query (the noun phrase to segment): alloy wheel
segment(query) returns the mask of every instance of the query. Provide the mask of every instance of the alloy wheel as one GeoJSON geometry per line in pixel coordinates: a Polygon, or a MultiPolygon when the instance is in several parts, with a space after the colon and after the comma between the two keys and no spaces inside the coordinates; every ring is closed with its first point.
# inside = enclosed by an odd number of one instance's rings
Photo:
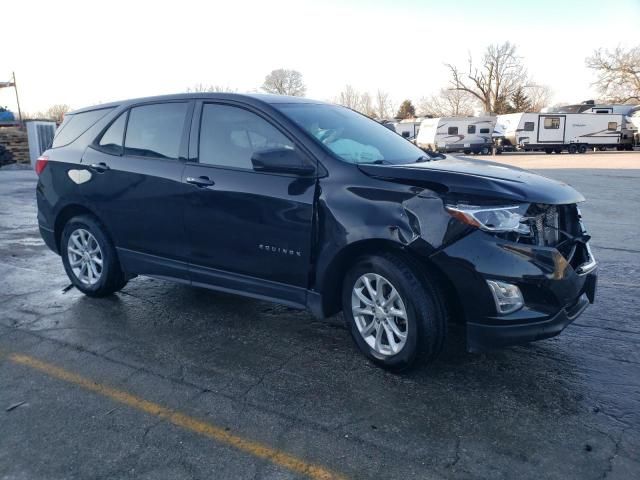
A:
{"type": "Polygon", "coordinates": [[[358,331],[367,344],[378,354],[386,357],[398,354],[405,346],[408,334],[408,316],[404,303],[398,292],[391,282],[379,274],[367,273],[359,277],[355,283],[352,292],[352,312],[358,331]]]}
{"type": "Polygon", "coordinates": [[[70,234],[67,248],[67,252],[69,264],[74,274],[79,281],[86,285],[94,285],[99,281],[103,271],[103,253],[95,237],[88,231],[79,227],[70,234]]]}

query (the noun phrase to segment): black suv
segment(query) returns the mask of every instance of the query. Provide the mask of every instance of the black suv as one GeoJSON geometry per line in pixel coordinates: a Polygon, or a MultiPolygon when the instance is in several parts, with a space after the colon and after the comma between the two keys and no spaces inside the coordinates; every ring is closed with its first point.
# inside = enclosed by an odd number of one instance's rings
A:
{"type": "Polygon", "coordinates": [[[556,335],[594,301],[596,266],[577,205],[585,198],[569,186],[517,168],[450,157],[436,160],[381,124],[346,108],[300,98],[262,95],[186,94],[125,101],[83,109],[66,115],[50,149],[36,162],[38,222],[45,243],[62,257],[65,270],[76,288],[95,298],[117,292],[135,275],[143,274],[308,309],[320,319],[342,311],[358,347],[376,363],[396,371],[434,358],[443,347],[449,320],[465,324],[469,351],[542,339],[556,335]]]}

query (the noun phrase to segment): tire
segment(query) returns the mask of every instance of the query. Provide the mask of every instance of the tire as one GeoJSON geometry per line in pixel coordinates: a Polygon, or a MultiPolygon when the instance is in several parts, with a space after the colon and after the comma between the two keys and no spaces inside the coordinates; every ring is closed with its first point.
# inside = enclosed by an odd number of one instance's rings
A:
{"type": "Polygon", "coordinates": [[[580,145],[578,148],[578,153],[583,154],[587,152],[587,146],[585,145],[580,145]]]}
{"type": "Polygon", "coordinates": [[[548,148],[544,150],[546,154],[551,154],[553,153],[553,149],[548,148]]]}
{"type": "Polygon", "coordinates": [[[446,337],[447,325],[447,317],[443,297],[435,283],[431,282],[427,274],[415,268],[403,255],[387,253],[386,254],[366,256],[358,260],[344,277],[342,297],[344,316],[354,341],[363,354],[377,365],[395,372],[403,371],[414,365],[427,363],[435,359],[443,348],[446,337]],[[367,276],[372,277],[370,283],[374,289],[382,282],[383,297],[388,299],[393,287],[399,296],[391,305],[390,311],[405,311],[406,321],[400,316],[382,318],[384,307],[376,309],[363,302],[356,291],[360,291],[365,298],[372,299],[363,280],[367,276]],[[397,331],[407,334],[403,345],[401,338],[392,333],[393,343],[389,339],[387,332],[392,332],[389,323],[394,322],[397,331]],[[379,317],[365,313],[354,318],[354,309],[363,307],[367,310],[378,312],[379,317]],[[361,332],[374,325],[378,318],[381,323],[365,337],[361,332]],[[381,331],[379,349],[375,338],[377,330],[381,331]],[[392,343],[396,345],[398,351],[393,352],[392,343]]]}
{"type": "Polygon", "coordinates": [[[483,147],[482,147],[479,153],[482,155],[488,155],[489,153],[489,148],[485,146],[483,147]]]}
{"type": "Polygon", "coordinates": [[[467,155],[471,154],[471,150],[467,149],[462,152],[466,155],[467,155]]]}
{"type": "Polygon", "coordinates": [[[562,149],[560,148],[556,148],[552,151],[557,154],[561,154],[562,153],[562,149]]]}
{"type": "Polygon", "coordinates": [[[126,276],[122,272],[115,248],[105,229],[97,219],[90,215],[81,215],[71,218],[65,225],[61,237],[60,250],[63,263],[66,272],[73,285],[87,296],[96,297],[104,297],[110,295],[123,288],[127,282],[126,276]],[[88,267],[92,261],[93,268],[88,267]],[[98,261],[102,261],[102,266],[99,265],[98,261]]]}
{"type": "Polygon", "coordinates": [[[578,149],[577,145],[573,144],[570,144],[568,148],[568,153],[570,154],[574,154],[576,153],[578,149]]]}

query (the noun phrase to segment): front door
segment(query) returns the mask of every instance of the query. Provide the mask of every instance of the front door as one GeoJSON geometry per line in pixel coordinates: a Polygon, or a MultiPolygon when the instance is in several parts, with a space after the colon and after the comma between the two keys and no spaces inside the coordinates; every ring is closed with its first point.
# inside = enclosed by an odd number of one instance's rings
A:
{"type": "Polygon", "coordinates": [[[191,189],[186,197],[185,224],[192,264],[192,281],[196,284],[214,284],[230,290],[240,290],[264,297],[281,297],[289,295],[292,303],[304,303],[305,290],[308,285],[314,194],[316,186],[316,176],[302,177],[286,174],[272,174],[253,171],[251,159],[253,153],[262,149],[289,147],[296,148],[296,144],[258,112],[235,106],[218,103],[204,103],[201,107],[198,162],[188,162],[182,178],[191,189]]]}
{"type": "Polygon", "coordinates": [[[538,143],[564,143],[564,137],[566,122],[566,116],[558,115],[539,115],[538,134],[538,143]]]}
{"type": "Polygon", "coordinates": [[[170,102],[136,106],[121,114],[108,128],[94,146],[88,148],[83,157],[83,164],[87,165],[93,174],[91,180],[82,186],[89,202],[94,205],[97,214],[103,220],[117,247],[119,256],[125,270],[137,273],[174,277],[188,279],[187,248],[183,221],[184,207],[184,196],[189,189],[181,180],[185,164],[179,157],[186,157],[187,134],[185,125],[189,123],[192,106],[187,102],[170,102]]]}

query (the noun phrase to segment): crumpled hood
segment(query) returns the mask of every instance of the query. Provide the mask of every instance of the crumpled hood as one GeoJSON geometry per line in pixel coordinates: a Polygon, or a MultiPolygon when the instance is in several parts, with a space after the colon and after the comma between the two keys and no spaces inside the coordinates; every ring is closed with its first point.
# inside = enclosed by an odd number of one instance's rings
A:
{"type": "Polygon", "coordinates": [[[585,200],[581,194],[569,185],[545,177],[526,170],[493,162],[465,159],[448,156],[442,160],[402,165],[359,164],[359,169],[367,175],[392,181],[430,188],[440,193],[468,195],[522,202],[550,204],[564,204],[577,203],[585,200]]]}

